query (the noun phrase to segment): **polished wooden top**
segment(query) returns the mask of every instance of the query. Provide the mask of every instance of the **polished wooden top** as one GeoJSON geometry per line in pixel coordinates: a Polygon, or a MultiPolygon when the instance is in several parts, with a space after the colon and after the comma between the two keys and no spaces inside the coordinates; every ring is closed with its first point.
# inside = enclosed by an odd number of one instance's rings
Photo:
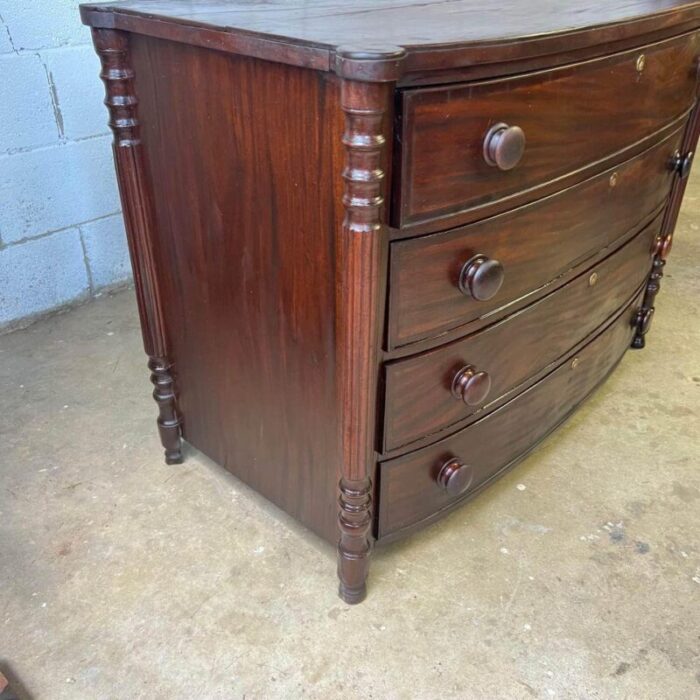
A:
{"type": "Polygon", "coordinates": [[[338,46],[348,44],[392,44],[405,47],[467,42],[486,42],[564,32],[604,24],[615,23],[697,4],[686,0],[583,0],[575,2],[556,0],[501,0],[497,4],[481,0],[382,0],[313,0],[304,2],[240,0],[124,0],[113,4],[90,5],[105,12],[136,13],[168,21],[233,30],[242,30],[322,46],[338,46]]]}
{"type": "Polygon", "coordinates": [[[655,32],[677,26],[691,29],[700,25],[700,0],[578,0],[570,2],[559,0],[500,0],[497,4],[481,0],[279,0],[124,0],[114,3],[85,4],[81,6],[83,21],[94,27],[120,29],[323,69],[334,69],[338,47],[363,49],[362,58],[369,59],[400,47],[411,53],[434,54],[458,46],[472,49],[463,57],[466,64],[518,58],[528,51],[532,55],[565,51],[594,43],[615,41],[639,34],[655,32]]]}

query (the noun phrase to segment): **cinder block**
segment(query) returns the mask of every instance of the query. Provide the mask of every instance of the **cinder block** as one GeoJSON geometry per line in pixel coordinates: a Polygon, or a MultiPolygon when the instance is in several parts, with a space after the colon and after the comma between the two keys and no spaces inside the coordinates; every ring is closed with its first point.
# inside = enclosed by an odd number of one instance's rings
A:
{"type": "MultiPolygon", "coordinates": [[[[45,145],[58,142],[59,134],[45,68],[38,56],[30,54],[10,54],[0,55],[0,152],[45,145]]],[[[0,26],[0,34],[4,30],[0,26]]]]}
{"type": "Polygon", "coordinates": [[[72,229],[43,238],[4,248],[0,252],[0,326],[33,314],[59,307],[86,295],[89,290],[87,272],[84,262],[78,229],[72,229]]]}
{"type": "Polygon", "coordinates": [[[92,46],[81,46],[54,49],[41,52],[41,56],[47,68],[49,78],[55,90],[63,133],[67,139],[76,139],[108,133],[108,113],[103,103],[104,97],[104,87],[99,77],[100,67],[99,60],[92,46]]]}
{"type": "Polygon", "coordinates": [[[91,275],[94,288],[96,289],[128,280],[132,274],[124,226],[121,214],[85,224],[80,227],[85,247],[87,262],[91,275]]]}
{"type": "Polygon", "coordinates": [[[37,0],[3,0],[1,12],[4,21],[11,33],[16,50],[39,49],[70,44],[85,44],[90,42],[90,31],[81,24],[78,7],[79,0],[52,0],[48,3],[37,0]]]}
{"type": "Polygon", "coordinates": [[[0,238],[6,243],[67,227],[117,212],[120,208],[113,164],[110,137],[106,136],[75,143],[69,143],[33,151],[0,157],[0,238]]]}

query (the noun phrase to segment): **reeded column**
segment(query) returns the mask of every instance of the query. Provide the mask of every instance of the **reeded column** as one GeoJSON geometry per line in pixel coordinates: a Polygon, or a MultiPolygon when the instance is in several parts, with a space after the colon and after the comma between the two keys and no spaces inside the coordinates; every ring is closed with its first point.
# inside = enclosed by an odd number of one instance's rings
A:
{"type": "Polygon", "coordinates": [[[338,570],[341,598],[349,604],[364,600],[372,539],[372,477],[375,467],[376,393],[379,368],[380,336],[383,319],[383,269],[387,241],[383,207],[386,186],[384,164],[389,155],[391,132],[391,111],[394,85],[404,52],[391,46],[387,49],[342,49],[338,51],[336,72],[341,76],[341,106],[345,116],[343,143],[345,150],[343,206],[345,214],[337,245],[338,309],[337,333],[343,460],[339,491],[339,521],[338,570]]]}
{"type": "Polygon", "coordinates": [[[151,236],[154,226],[150,187],[146,177],[137,110],[138,101],[133,84],[134,73],[129,60],[129,38],[126,32],[104,29],[92,29],[93,41],[102,65],[101,77],[105,85],[106,93],[105,103],[109,111],[109,125],[114,135],[113,148],[115,164],[133,272],[145,351],[149,357],[149,367],[154,388],[154,397],[159,407],[158,426],[167,464],[182,463],[180,420],[177,410],[174,385],[167,350],[165,327],[151,236]]]}
{"type": "MultiPolygon", "coordinates": [[[[643,349],[646,344],[646,337],[654,310],[655,299],[660,289],[666,263],[671,248],[673,235],[684,194],[690,169],[700,133],[700,107],[696,106],[688,123],[681,147],[677,155],[678,159],[669,165],[676,170],[677,176],[672,188],[654,255],[654,260],[641,308],[635,320],[636,331],[631,345],[632,349],[643,349]]],[[[696,59],[696,98],[700,101],[700,59],[696,59]]]]}

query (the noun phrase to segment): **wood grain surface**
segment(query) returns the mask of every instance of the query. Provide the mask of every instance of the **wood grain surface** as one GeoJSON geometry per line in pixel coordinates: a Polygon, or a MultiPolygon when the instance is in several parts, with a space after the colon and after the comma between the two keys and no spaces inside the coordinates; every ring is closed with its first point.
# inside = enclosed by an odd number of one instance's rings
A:
{"type": "Polygon", "coordinates": [[[373,540],[389,541],[438,517],[474,494],[517,461],[567,417],[611,371],[636,333],[645,333],[653,304],[684,186],[679,181],[697,137],[697,59],[700,52],[700,0],[581,0],[506,0],[496,4],[473,0],[307,0],[128,0],[81,6],[100,54],[142,324],[168,462],[182,459],[180,436],[337,547],[341,597],[350,604],[363,600],[373,540]],[[514,128],[504,129],[485,151],[483,137],[498,122],[514,128]],[[452,391],[454,375],[467,364],[461,383],[452,391]]]}
{"type": "Polygon", "coordinates": [[[132,35],[132,55],[142,128],[142,140],[153,186],[156,219],[155,248],[185,439],[331,542],[337,539],[337,484],[341,462],[335,360],[335,239],[343,218],[334,164],[342,159],[342,119],[338,88],[333,75],[132,35]]]}
{"type": "Polygon", "coordinates": [[[403,91],[400,133],[401,148],[399,197],[395,202],[393,225],[400,226],[476,208],[525,193],[516,199],[518,203],[540,197],[539,187],[578,170],[580,177],[602,167],[611,156],[623,157],[624,150],[645,140],[687,112],[694,102],[700,34],[695,33],[610,57],[518,77],[465,85],[403,91]],[[526,141],[524,156],[517,166],[505,172],[486,163],[482,150],[487,131],[497,122],[522,128],[526,141]]]}
{"type": "Polygon", "coordinates": [[[384,0],[380,3],[369,0],[312,0],[303,3],[274,0],[263,3],[240,0],[127,0],[122,2],[82,5],[83,21],[94,26],[120,29],[323,70],[332,70],[334,49],[348,44],[372,47],[394,45],[407,48],[406,70],[412,71],[550,55],[597,45],[601,47],[630,37],[662,31],[679,31],[700,21],[700,3],[681,0],[628,0],[616,3],[605,0],[589,0],[567,3],[556,0],[507,0],[492,4],[470,0],[384,0]]]}
{"type": "Polygon", "coordinates": [[[389,349],[400,347],[447,331],[511,307],[514,302],[521,304],[535,292],[557,281],[560,276],[599,251],[628,235],[667,198],[674,178],[670,165],[672,155],[679,146],[683,134],[680,129],[669,138],[635,158],[567,190],[534,203],[472,225],[446,232],[395,242],[391,244],[389,319],[389,349]],[[504,265],[505,280],[498,294],[487,302],[466,297],[456,285],[461,266],[476,253],[498,260],[504,265]]]}
{"type": "Polygon", "coordinates": [[[338,521],[340,536],[338,555],[339,594],[346,603],[356,604],[365,598],[371,544],[372,498],[375,458],[377,387],[380,365],[380,340],[384,319],[388,239],[384,213],[384,195],[388,185],[385,171],[392,134],[393,84],[342,80],[340,102],[345,118],[345,129],[342,136],[345,153],[342,170],[344,217],[336,252],[337,308],[336,330],[342,452],[338,521]]]}
{"type": "Polygon", "coordinates": [[[468,337],[414,357],[387,363],[385,367],[385,407],[384,450],[395,450],[413,441],[447,429],[474,414],[490,408],[518,389],[518,385],[545,369],[594,331],[629,299],[649,273],[655,241],[661,229],[662,214],[655,221],[617,251],[564,286],[531,305],[468,337]],[[485,401],[470,407],[452,395],[451,388],[454,375],[467,364],[488,373],[492,387],[485,401]]]}
{"type": "Polygon", "coordinates": [[[567,361],[542,380],[498,409],[454,435],[434,445],[380,465],[379,517],[377,524],[378,539],[417,524],[423,520],[437,515],[474,492],[536,445],[578,406],[613,368],[627,349],[634,333],[632,321],[642,298],[641,292],[635,298],[609,327],[576,355],[577,363],[567,361]],[[457,497],[450,496],[436,484],[437,472],[443,463],[453,457],[474,469],[474,478],[469,491],[457,497]]]}
{"type": "Polygon", "coordinates": [[[153,193],[144,156],[130,48],[130,36],[123,32],[95,28],[92,33],[94,46],[100,58],[102,68],[100,76],[105,85],[106,95],[105,102],[109,112],[109,124],[114,136],[113,152],[137,300],[145,351],[149,357],[148,364],[154,389],[153,396],[159,408],[158,427],[166,463],[175,464],[182,462],[180,415],[176,403],[176,391],[171,369],[172,357],[168,342],[164,314],[167,301],[163,298],[161,272],[158,268],[153,244],[157,237],[153,193]]]}

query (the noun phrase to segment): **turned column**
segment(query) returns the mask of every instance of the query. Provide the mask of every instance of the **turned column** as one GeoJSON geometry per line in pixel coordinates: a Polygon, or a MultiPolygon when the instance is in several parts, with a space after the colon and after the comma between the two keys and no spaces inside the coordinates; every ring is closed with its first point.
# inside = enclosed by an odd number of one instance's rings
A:
{"type": "Polygon", "coordinates": [[[94,45],[102,65],[100,76],[105,85],[106,93],[105,103],[109,111],[109,125],[114,135],[113,148],[118,183],[133,272],[145,351],[149,357],[148,364],[154,389],[153,395],[159,407],[158,426],[167,464],[182,463],[180,420],[177,410],[174,384],[167,349],[165,328],[151,236],[154,226],[151,193],[146,172],[137,111],[138,102],[133,83],[134,73],[130,64],[128,33],[105,29],[92,29],[94,45]]]}
{"type": "MultiPolygon", "coordinates": [[[[681,147],[677,154],[678,162],[674,159],[670,166],[676,168],[677,176],[672,188],[654,253],[653,263],[641,307],[634,322],[635,332],[631,347],[635,349],[643,349],[646,344],[645,336],[649,329],[651,314],[653,314],[655,299],[660,289],[667,258],[671,248],[672,240],[688,178],[690,167],[700,134],[700,107],[696,106],[689,120],[681,147]],[[681,167],[686,160],[686,167],[681,167]]],[[[696,66],[696,77],[697,81],[696,96],[700,101],[700,60],[696,66]]]]}
{"type": "Polygon", "coordinates": [[[336,249],[338,371],[341,409],[342,465],[339,487],[339,517],[338,573],[340,598],[350,604],[364,600],[372,538],[372,481],[375,465],[376,396],[384,295],[383,284],[387,242],[383,206],[386,187],[385,164],[389,156],[394,81],[398,77],[404,51],[391,46],[387,49],[338,49],[336,71],[341,78],[341,106],[345,116],[345,128],[342,139],[346,153],[342,176],[344,183],[343,203],[345,214],[336,249]]]}

